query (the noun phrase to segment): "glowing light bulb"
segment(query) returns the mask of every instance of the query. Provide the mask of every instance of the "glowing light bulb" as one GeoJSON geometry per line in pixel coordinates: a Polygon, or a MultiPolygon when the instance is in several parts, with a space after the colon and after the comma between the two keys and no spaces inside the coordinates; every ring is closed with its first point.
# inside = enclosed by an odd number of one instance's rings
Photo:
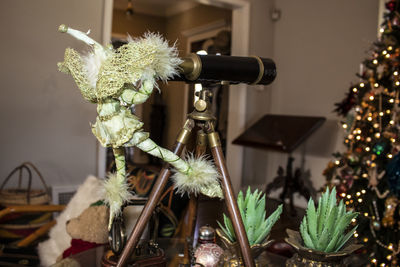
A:
{"type": "MultiPolygon", "coordinates": [[[[360,197],[358,200],[359,204],[360,203],[363,201],[360,197]]],[[[366,214],[366,216],[367,216],[367,215],[366,214]]]]}
{"type": "Polygon", "coordinates": [[[392,112],[388,109],[387,111],[386,109],[386,113],[389,114],[392,112]]]}
{"type": "Polygon", "coordinates": [[[399,86],[400,85],[400,81],[396,81],[395,84],[397,86],[399,86]]]}
{"type": "Polygon", "coordinates": [[[366,190],[362,189],[361,192],[363,194],[367,193],[366,192],[366,190]]]}
{"type": "Polygon", "coordinates": [[[364,242],[368,242],[368,238],[365,237],[363,240],[364,242]]]}
{"type": "Polygon", "coordinates": [[[348,205],[351,203],[348,201],[346,201],[345,204],[348,205]]]}
{"type": "Polygon", "coordinates": [[[368,178],[368,174],[367,173],[363,173],[362,176],[364,178],[368,178]]]}
{"type": "Polygon", "coordinates": [[[386,258],[387,260],[391,260],[392,258],[391,254],[390,256],[389,254],[386,258]]]}
{"type": "Polygon", "coordinates": [[[385,263],[381,263],[380,266],[381,267],[385,267],[387,265],[385,263]]]}
{"type": "Polygon", "coordinates": [[[376,59],[375,59],[371,62],[374,64],[378,64],[378,60],[376,59]]]}
{"type": "Polygon", "coordinates": [[[378,128],[379,126],[378,122],[377,124],[376,122],[373,126],[374,128],[378,128]]]}
{"type": "Polygon", "coordinates": [[[374,100],[374,96],[371,95],[369,98],[369,100],[372,100],[370,101],[374,100]]]}
{"type": "Polygon", "coordinates": [[[356,221],[356,219],[354,218],[351,220],[354,224],[356,221]]]}
{"type": "Polygon", "coordinates": [[[372,138],[371,140],[371,137],[367,137],[366,140],[367,142],[371,142],[372,138]]]}
{"type": "Polygon", "coordinates": [[[390,100],[389,98],[389,103],[394,103],[394,99],[392,97],[390,100]]]}
{"type": "Polygon", "coordinates": [[[357,140],[360,140],[361,138],[360,134],[359,136],[358,134],[356,137],[357,140]]]}
{"type": "Polygon", "coordinates": [[[338,161],[337,159],[335,162],[336,165],[339,165],[340,163],[339,159],[338,161]]]}
{"type": "Polygon", "coordinates": [[[356,231],[354,234],[354,238],[355,236],[357,238],[359,235],[356,231]]]}
{"type": "Polygon", "coordinates": [[[357,88],[353,88],[353,92],[357,93],[356,92],[359,90],[357,88]]]}
{"type": "Polygon", "coordinates": [[[368,122],[369,121],[372,121],[372,117],[367,117],[368,122]]]}
{"type": "Polygon", "coordinates": [[[384,31],[383,27],[382,29],[381,27],[379,31],[381,32],[379,33],[381,33],[385,32],[384,31]]]}
{"type": "Polygon", "coordinates": [[[357,192],[356,195],[359,196],[362,194],[359,192],[357,192]]]}
{"type": "Polygon", "coordinates": [[[379,116],[383,116],[384,114],[385,113],[381,112],[380,111],[379,116]]]}
{"type": "Polygon", "coordinates": [[[364,87],[365,85],[365,84],[361,82],[360,85],[360,87],[364,87]]]}
{"type": "Polygon", "coordinates": [[[376,83],[375,82],[374,87],[378,88],[376,87],[379,87],[379,85],[380,84],[376,83]]]}
{"type": "Polygon", "coordinates": [[[343,124],[342,127],[345,129],[348,127],[347,124],[343,124]]]}
{"type": "Polygon", "coordinates": [[[393,244],[390,243],[388,247],[389,250],[392,250],[393,248],[393,244]]]}
{"type": "Polygon", "coordinates": [[[395,121],[391,120],[388,122],[392,125],[395,123],[393,122],[395,121]]]}
{"type": "Polygon", "coordinates": [[[394,48],[391,46],[389,46],[388,49],[390,51],[394,48]]]}
{"type": "Polygon", "coordinates": [[[348,137],[350,140],[353,139],[354,136],[353,135],[349,135],[348,137]]]}
{"type": "Polygon", "coordinates": [[[357,115],[356,118],[357,120],[361,120],[362,117],[359,115],[357,115]]]}
{"type": "Polygon", "coordinates": [[[377,264],[377,260],[374,258],[370,261],[375,264],[376,262],[377,264]]]}
{"type": "Polygon", "coordinates": [[[357,133],[360,134],[361,134],[362,130],[361,132],[361,129],[357,129],[357,133]]]}
{"type": "Polygon", "coordinates": [[[387,157],[391,159],[393,156],[392,154],[388,154],[387,157]]]}
{"type": "Polygon", "coordinates": [[[370,151],[370,147],[365,147],[365,151],[369,152],[370,151]]]}
{"type": "Polygon", "coordinates": [[[395,138],[391,138],[390,141],[394,143],[395,141],[396,143],[396,139],[395,138]]]}
{"type": "Polygon", "coordinates": [[[390,58],[390,54],[387,54],[386,53],[385,58],[390,58]]]}
{"type": "Polygon", "coordinates": [[[398,71],[396,71],[393,73],[396,77],[398,75],[398,71]]]}
{"type": "Polygon", "coordinates": [[[346,195],[346,193],[341,193],[341,196],[344,198],[346,195]]]}
{"type": "Polygon", "coordinates": [[[351,199],[351,195],[349,195],[345,196],[349,199],[351,199]]]}
{"type": "Polygon", "coordinates": [[[386,55],[387,53],[386,49],[385,51],[384,49],[382,52],[383,55],[386,55]]]}
{"type": "Polygon", "coordinates": [[[380,133],[376,133],[375,136],[376,138],[380,138],[380,133]]]}

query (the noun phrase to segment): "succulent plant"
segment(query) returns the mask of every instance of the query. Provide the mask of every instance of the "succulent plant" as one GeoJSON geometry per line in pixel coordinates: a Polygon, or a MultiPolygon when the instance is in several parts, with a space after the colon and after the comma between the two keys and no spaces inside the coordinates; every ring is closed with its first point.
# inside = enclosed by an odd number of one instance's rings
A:
{"type": "MultiPolygon", "coordinates": [[[[249,186],[244,199],[242,191],[239,192],[237,200],[238,206],[246,232],[250,246],[263,243],[269,234],[272,227],[279,218],[282,211],[282,204],[266,219],[265,200],[265,195],[262,191],[258,192],[257,188],[252,194],[249,186]]],[[[232,243],[236,241],[236,237],[232,223],[229,217],[223,214],[224,222],[224,227],[219,221],[218,224],[226,236],[232,243]]]]}
{"type": "Polygon", "coordinates": [[[311,249],[327,253],[339,251],[354,233],[358,226],[353,227],[346,235],[345,232],[352,220],[358,216],[357,212],[350,211],[346,212],[346,208],[342,199],[337,206],[336,194],[336,190],[334,187],[330,193],[329,188],[320,197],[317,210],[315,210],[314,201],[310,197],[306,213],[300,226],[300,232],[305,246],[311,249]]]}

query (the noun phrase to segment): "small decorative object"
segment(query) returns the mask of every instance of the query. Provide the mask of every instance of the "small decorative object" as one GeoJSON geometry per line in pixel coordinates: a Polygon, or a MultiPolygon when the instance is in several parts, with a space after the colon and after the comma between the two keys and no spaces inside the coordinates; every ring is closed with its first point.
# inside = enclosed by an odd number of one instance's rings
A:
{"type": "Polygon", "coordinates": [[[206,225],[199,228],[199,237],[198,241],[199,245],[196,249],[194,254],[195,260],[195,267],[199,267],[202,265],[205,267],[213,267],[217,266],[221,256],[224,252],[222,248],[215,243],[215,232],[214,228],[208,225],[206,225]]]}
{"type": "MultiPolygon", "coordinates": [[[[237,200],[238,205],[252,253],[252,255],[256,262],[256,266],[258,266],[257,262],[257,258],[261,253],[273,240],[267,240],[272,227],[279,218],[282,212],[282,204],[266,219],[265,200],[266,198],[262,191],[258,192],[257,188],[252,194],[250,187],[249,187],[244,198],[242,191],[239,192],[237,200]]],[[[228,251],[224,258],[224,266],[228,267],[239,266],[244,266],[241,257],[240,248],[230,219],[223,213],[224,221],[224,227],[219,221],[218,224],[221,229],[216,230],[217,234],[221,239],[228,251]]]]}
{"type": "Polygon", "coordinates": [[[394,215],[396,209],[398,205],[399,201],[395,196],[389,196],[391,197],[387,197],[385,201],[385,209],[384,216],[382,219],[382,223],[384,227],[393,227],[395,222],[394,215]]]}
{"type": "Polygon", "coordinates": [[[206,243],[199,245],[199,246],[196,250],[194,255],[196,264],[195,267],[214,267],[218,266],[219,261],[224,252],[223,249],[216,244],[214,243],[206,243]]]}
{"type": "Polygon", "coordinates": [[[210,243],[214,243],[216,242],[215,237],[216,239],[215,233],[215,229],[209,225],[205,225],[199,228],[199,234],[198,243],[201,244],[210,243]]]}
{"type": "Polygon", "coordinates": [[[150,96],[154,88],[158,89],[157,80],[166,81],[177,73],[178,65],[182,62],[175,47],[170,47],[167,42],[159,34],[147,33],[143,38],[129,39],[128,43],[116,49],[109,46],[103,46],[89,37],[86,33],[61,25],[58,31],[69,34],[92,48],[85,55],[81,55],[71,47],[66,49],[63,62],[58,63],[59,70],[72,76],[85,99],[90,102],[97,104],[97,116],[96,121],[91,127],[93,133],[104,147],[112,147],[115,159],[117,172],[109,176],[104,185],[106,193],[105,203],[110,207],[109,230],[114,217],[121,213],[121,208],[131,197],[126,179],[125,152],[125,147],[136,147],[173,165],[176,171],[173,178],[179,192],[202,193],[212,197],[222,197],[222,191],[219,184],[219,174],[214,165],[203,158],[191,158],[183,160],[172,152],[159,146],[149,138],[149,134],[143,131],[143,123],[131,111],[135,105],[144,103],[150,96]]]}
{"type": "Polygon", "coordinates": [[[297,250],[297,254],[287,261],[286,266],[340,266],[342,260],[361,246],[352,243],[348,241],[356,230],[357,226],[345,234],[345,232],[351,221],[357,217],[358,213],[351,211],[346,212],[346,208],[342,199],[337,206],[336,193],[335,187],[330,193],[329,187],[319,200],[317,211],[315,208],[314,201],[310,198],[307,209],[307,213],[304,217],[300,227],[300,233],[289,229],[287,229],[288,236],[285,240],[297,250]]]}

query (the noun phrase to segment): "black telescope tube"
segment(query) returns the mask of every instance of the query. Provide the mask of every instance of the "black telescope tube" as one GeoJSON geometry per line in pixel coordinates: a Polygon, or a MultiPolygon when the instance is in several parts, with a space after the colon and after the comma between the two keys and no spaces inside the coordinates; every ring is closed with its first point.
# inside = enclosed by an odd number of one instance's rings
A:
{"type": "Polygon", "coordinates": [[[265,58],[253,57],[222,56],[212,55],[204,55],[190,54],[180,66],[181,68],[179,77],[172,78],[173,81],[184,81],[190,83],[211,82],[227,81],[234,84],[238,83],[257,84],[268,85],[276,78],[276,67],[274,62],[270,59],[265,58]]]}

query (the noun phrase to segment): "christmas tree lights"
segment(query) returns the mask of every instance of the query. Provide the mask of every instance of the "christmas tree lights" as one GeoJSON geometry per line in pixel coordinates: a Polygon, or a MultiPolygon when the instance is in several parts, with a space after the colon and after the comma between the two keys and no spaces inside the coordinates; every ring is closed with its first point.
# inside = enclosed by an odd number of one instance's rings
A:
{"type": "Polygon", "coordinates": [[[336,105],[335,111],[344,118],[342,122],[342,127],[345,132],[344,143],[347,151],[334,154],[334,159],[328,165],[324,173],[330,186],[336,186],[338,196],[350,208],[361,215],[351,221],[352,225],[360,225],[354,235],[360,243],[366,244],[363,252],[369,254],[370,262],[373,266],[397,266],[400,258],[400,160],[400,101],[399,97],[400,87],[400,0],[392,0],[386,3],[387,10],[384,16],[384,21],[380,29],[380,36],[374,44],[370,56],[361,64],[358,82],[351,85],[345,99],[336,105]]]}

